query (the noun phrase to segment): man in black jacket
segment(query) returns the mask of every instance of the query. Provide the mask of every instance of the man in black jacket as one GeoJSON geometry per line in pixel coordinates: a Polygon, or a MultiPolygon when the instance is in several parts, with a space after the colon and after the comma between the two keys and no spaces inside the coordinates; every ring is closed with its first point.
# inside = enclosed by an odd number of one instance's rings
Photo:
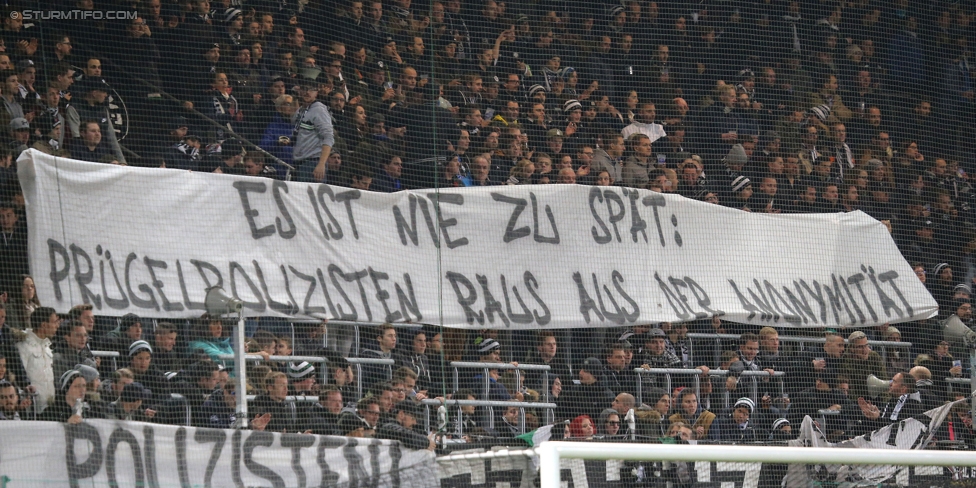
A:
{"type": "MultiPolygon", "coordinates": [[[[571,379],[571,374],[566,362],[558,350],[557,338],[552,330],[540,331],[536,350],[527,357],[526,363],[531,364],[548,365],[550,369],[548,376],[548,389],[557,377],[564,382],[569,383],[571,379]]],[[[547,387],[544,374],[540,371],[525,371],[525,386],[535,390],[542,394],[547,387]]]]}
{"type": "Polygon", "coordinates": [[[339,415],[343,408],[343,401],[342,392],[336,386],[331,385],[323,387],[319,393],[319,403],[315,404],[310,410],[309,426],[313,434],[324,435],[340,435],[338,431],[338,423],[339,415]]]}
{"type": "Polygon", "coordinates": [[[618,343],[611,345],[608,349],[606,358],[607,366],[606,375],[607,385],[615,394],[626,393],[636,396],[639,378],[632,368],[628,368],[626,357],[630,347],[625,343],[618,343]]]}
{"type": "Polygon", "coordinates": [[[422,407],[418,403],[408,399],[398,403],[395,408],[397,412],[395,422],[388,422],[380,426],[377,432],[377,438],[400,441],[404,447],[411,449],[424,449],[433,450],[435,446],[434,439],[414,430],[414,426],[418,423],[418,419],[422,414],[422,407]]]}
{"type": "Polygon", "coordinates": [[[169,381],[152,363],[153,348],[144,340],[133,341],[129,348],[128,353],[130,360],[129,369],[134,373],[134,382],[139,382],[152,392],[152,398],[147,402],[150,406],[155,407],[168,400],[170,396],[169,381]]]}
{"type": "Polygon", "coordinates": [[[288,392],[288,379],[285,373],[279,372],[274,372],[265,377],[265,392],[258,395],[250,406],[250,413],[260,416],[270,414],[271,418],[265,430],[269,432],[296,432],[295,425],[294,406],[285,402],[288,392]]]}
{"type": "Polygon", "coordinates": [[[857,412],[856,408],[847,397],[841,386],[847,381],[846,377],[830,376],[817,376],[813,387],[801,391],[792,398],[792,403],[788,413],[788,418],[792,423],[799,425],[807,414],[815,419],[820,417],[818,411],[823,410],[832,410],[841,413],[837,415],[827,415],[825,419],[826,425],[821,426],[824,431],[829,434],[839,431],[845,431],[848,423],[847,419],[857,412]]]}
{"type": "MultiPolygon", "coordinates": [[[[178,374],[177,380],[172,389],[174,393],[180,394],[185,400],[190,409],[191,415],[191,425],[199,427],[209,427],[210,417],[210,410],[202,408],[204,403],[214,392],[218,381],[218,369],[216,364],[209,360],[204,360],[191,364],[187,370],[178,374]]],[[[164,422],[175,424],[183,424],[184,420],[181,416],[185,415],[181,402],[170,400],[165,403],[164,414],[164,422]]]]}
{"type": "Polygon", "coordinates": [[[832,382],[840,372],[842,359],[845,348],[844,337],[834,333],[828,333],[825,338],[825,342],[820,350],[805,350],[799,353],[797,358],[791,366],[789,373],[791,380],[787,383],[798,391],[814,386],[815,378],[823,378],[832,382]]]}
{"type": "Polygon", "coordinates": [[[572,419],[579,415],[588,415],[592,418],[597,418],[602,410],[612,403],[614,399],[614,395],[603,380],[604,370],[603,366],[599,360],[591,357],[586,359],[578,372],[578,378],[579,384],[573,384],[568,387],[557,400],[558,406],[556,412],[557,419],[572,419]]]}

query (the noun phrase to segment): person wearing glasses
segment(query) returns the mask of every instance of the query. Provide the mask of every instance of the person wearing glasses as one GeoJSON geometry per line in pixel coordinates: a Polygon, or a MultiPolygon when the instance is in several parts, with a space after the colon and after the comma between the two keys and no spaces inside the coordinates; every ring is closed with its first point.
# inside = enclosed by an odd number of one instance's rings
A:
{"type": "Polygon", "coordinates": [[[880,379],[885,380],[890,379],[881,356],[876,352],[872,351],[868,343],[868,339],[865,333],[861,331],[856,331],[848,336],[848,349],[842,360],[841,373],[850,379],[850,398],[868,397],[866,382],[867,376],[874,375],[880,379]]]}
{"type": "Polygon", "coordinates": [[[604,410],[600,413],[597,425],[597,434],[607,438],[611,438],[619,435],[621,427],[621,417],[616,410],[609,408],[604,410]]]}
{"type": "Polygon", "coordinates": [[[381,411],[378,398],[375,396],[367,396],[357,403],[355,412],[344,409],[339,417],[338,424],[338,430],[342,435],[350,437],[363,437],[370,438],[375,437],[376,429],[380,423],[381,411]]]}

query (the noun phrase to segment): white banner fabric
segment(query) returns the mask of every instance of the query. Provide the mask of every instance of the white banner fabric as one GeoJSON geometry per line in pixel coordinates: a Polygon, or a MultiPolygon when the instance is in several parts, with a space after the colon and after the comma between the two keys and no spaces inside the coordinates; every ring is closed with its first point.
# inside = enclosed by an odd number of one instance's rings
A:
{"type": "MultiPolygon", "coordinates": [[[[865,435],[836,443],[831,443],[826,440],[822,432],[811,417],[806,416],[801,425],[797,439],[789,441],[790,446],[852,448],[891,449],[926,449],[953,406],[966,400],[957,400],[925,412],[925,417],[907,419],[889,425],[865,435]]],[[[836,475],[836,479],[840,481],[850,476],[876,484],[881,483],[894,476],[899,486],[909,486],[910,467],[893,465],[861,465],[839,466],[831,465],[824,468],[836,475]]],[[[803,465],[790,465],[787,477],[791,486],[803,486],[808,477],[811,466],[803,465]]]]}
{"type": "Polygon", "coordinates": [[[351,487],[374,486],[435,488],[439,486],[435,457],[433,451],[404,449],[397,442],[369,439],[293,434],[276,434],[253,431],[210,429],[103,420],[93,420],[77,425],[50,422],[0,421],[0,470],[12,486],[138,486],[160,488],[273,486],[278,487],[351,487]]]}
{"type": "Polygon", "coordinates": [[[173,170],[122,167],[56,158],[29,149],[17,161],[28,211],[30,264],[41,302],[63,312],[75,304],[91,303],[99,315],[119,316],[129,312],[163,319],[200,316],[207,287],[218,284],[245,303],[246,316],[313,317],[369,323],[404,322],[441,324],[452,327],[518,329],[619,326],[720,316],[737,322],[788,327],[861,326],[917,320],[935,315],[938,306],[906,262],[883,225],[862,212],[800,215],[753,214],[665,194],[623,188],[568,185],[511,186],[417,191],[382,194],[332,186],[173,170]]]}

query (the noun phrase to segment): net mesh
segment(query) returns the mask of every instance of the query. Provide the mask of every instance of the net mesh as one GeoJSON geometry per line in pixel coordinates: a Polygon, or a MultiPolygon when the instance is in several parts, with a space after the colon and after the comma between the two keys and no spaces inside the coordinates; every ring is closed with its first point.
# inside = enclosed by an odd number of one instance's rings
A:
{"type": "Polygon", "coordinates": [[[902,418],[969,396],[974,225],[973,159],[972,6],[965,2],[615,2],[158,0],[54,2],[6,2],[1,43],[0,282],[7,309],[0,312],[0,416],[65,422],[75,415],[72,370],[85,379],[87,404],[80,416],[218,429],[240,426],[239,396],[247,395],[249,429],[394,439],[413,449],[454,450],[529,445],[539,429],[627,430],[628,414],[665,419],[656,428],[640,419],[634,434],[658,439],[663,424],[700,425],[704,412],[727,419],[743,403],[764,417],[751,442],[766,443],[774,421],[814,417],[832,442],[862,435],[891,397],[913,396],[902,418]],[[234,360],[234,313],[210,316],[207,290],[216,284],[244,305],[246,391],[238,391],[234,360]]]}

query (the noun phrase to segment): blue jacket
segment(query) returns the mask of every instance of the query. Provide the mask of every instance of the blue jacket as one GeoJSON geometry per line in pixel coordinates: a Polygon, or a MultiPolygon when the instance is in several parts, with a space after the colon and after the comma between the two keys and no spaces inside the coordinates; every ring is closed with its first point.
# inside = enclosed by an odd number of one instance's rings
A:
{"type": "Polygon", "coordinates": [[[196,340],[191,342],[189,346],[191,353],[201,353],[207,355],[214,363],[223,365],[227,369],[232,370],[234,361],[232,359],[228,360],[219,359],[217,355],[229,354],[233,356],[234,352],[229,338],[224,339],[208,340],[196,340]]]}
{"type": "Polygon", "coordinates": [[[294,144],[284,145],[278,142],[280,137],[285,136],[291,138],[293,137],[293,126],[290,121],[284,119],[281,115],[276,113],[271,121],[266,128],[259,145],[264,150],[286,163],[291,164],[293,159],[293,154],[294,144]]]}

